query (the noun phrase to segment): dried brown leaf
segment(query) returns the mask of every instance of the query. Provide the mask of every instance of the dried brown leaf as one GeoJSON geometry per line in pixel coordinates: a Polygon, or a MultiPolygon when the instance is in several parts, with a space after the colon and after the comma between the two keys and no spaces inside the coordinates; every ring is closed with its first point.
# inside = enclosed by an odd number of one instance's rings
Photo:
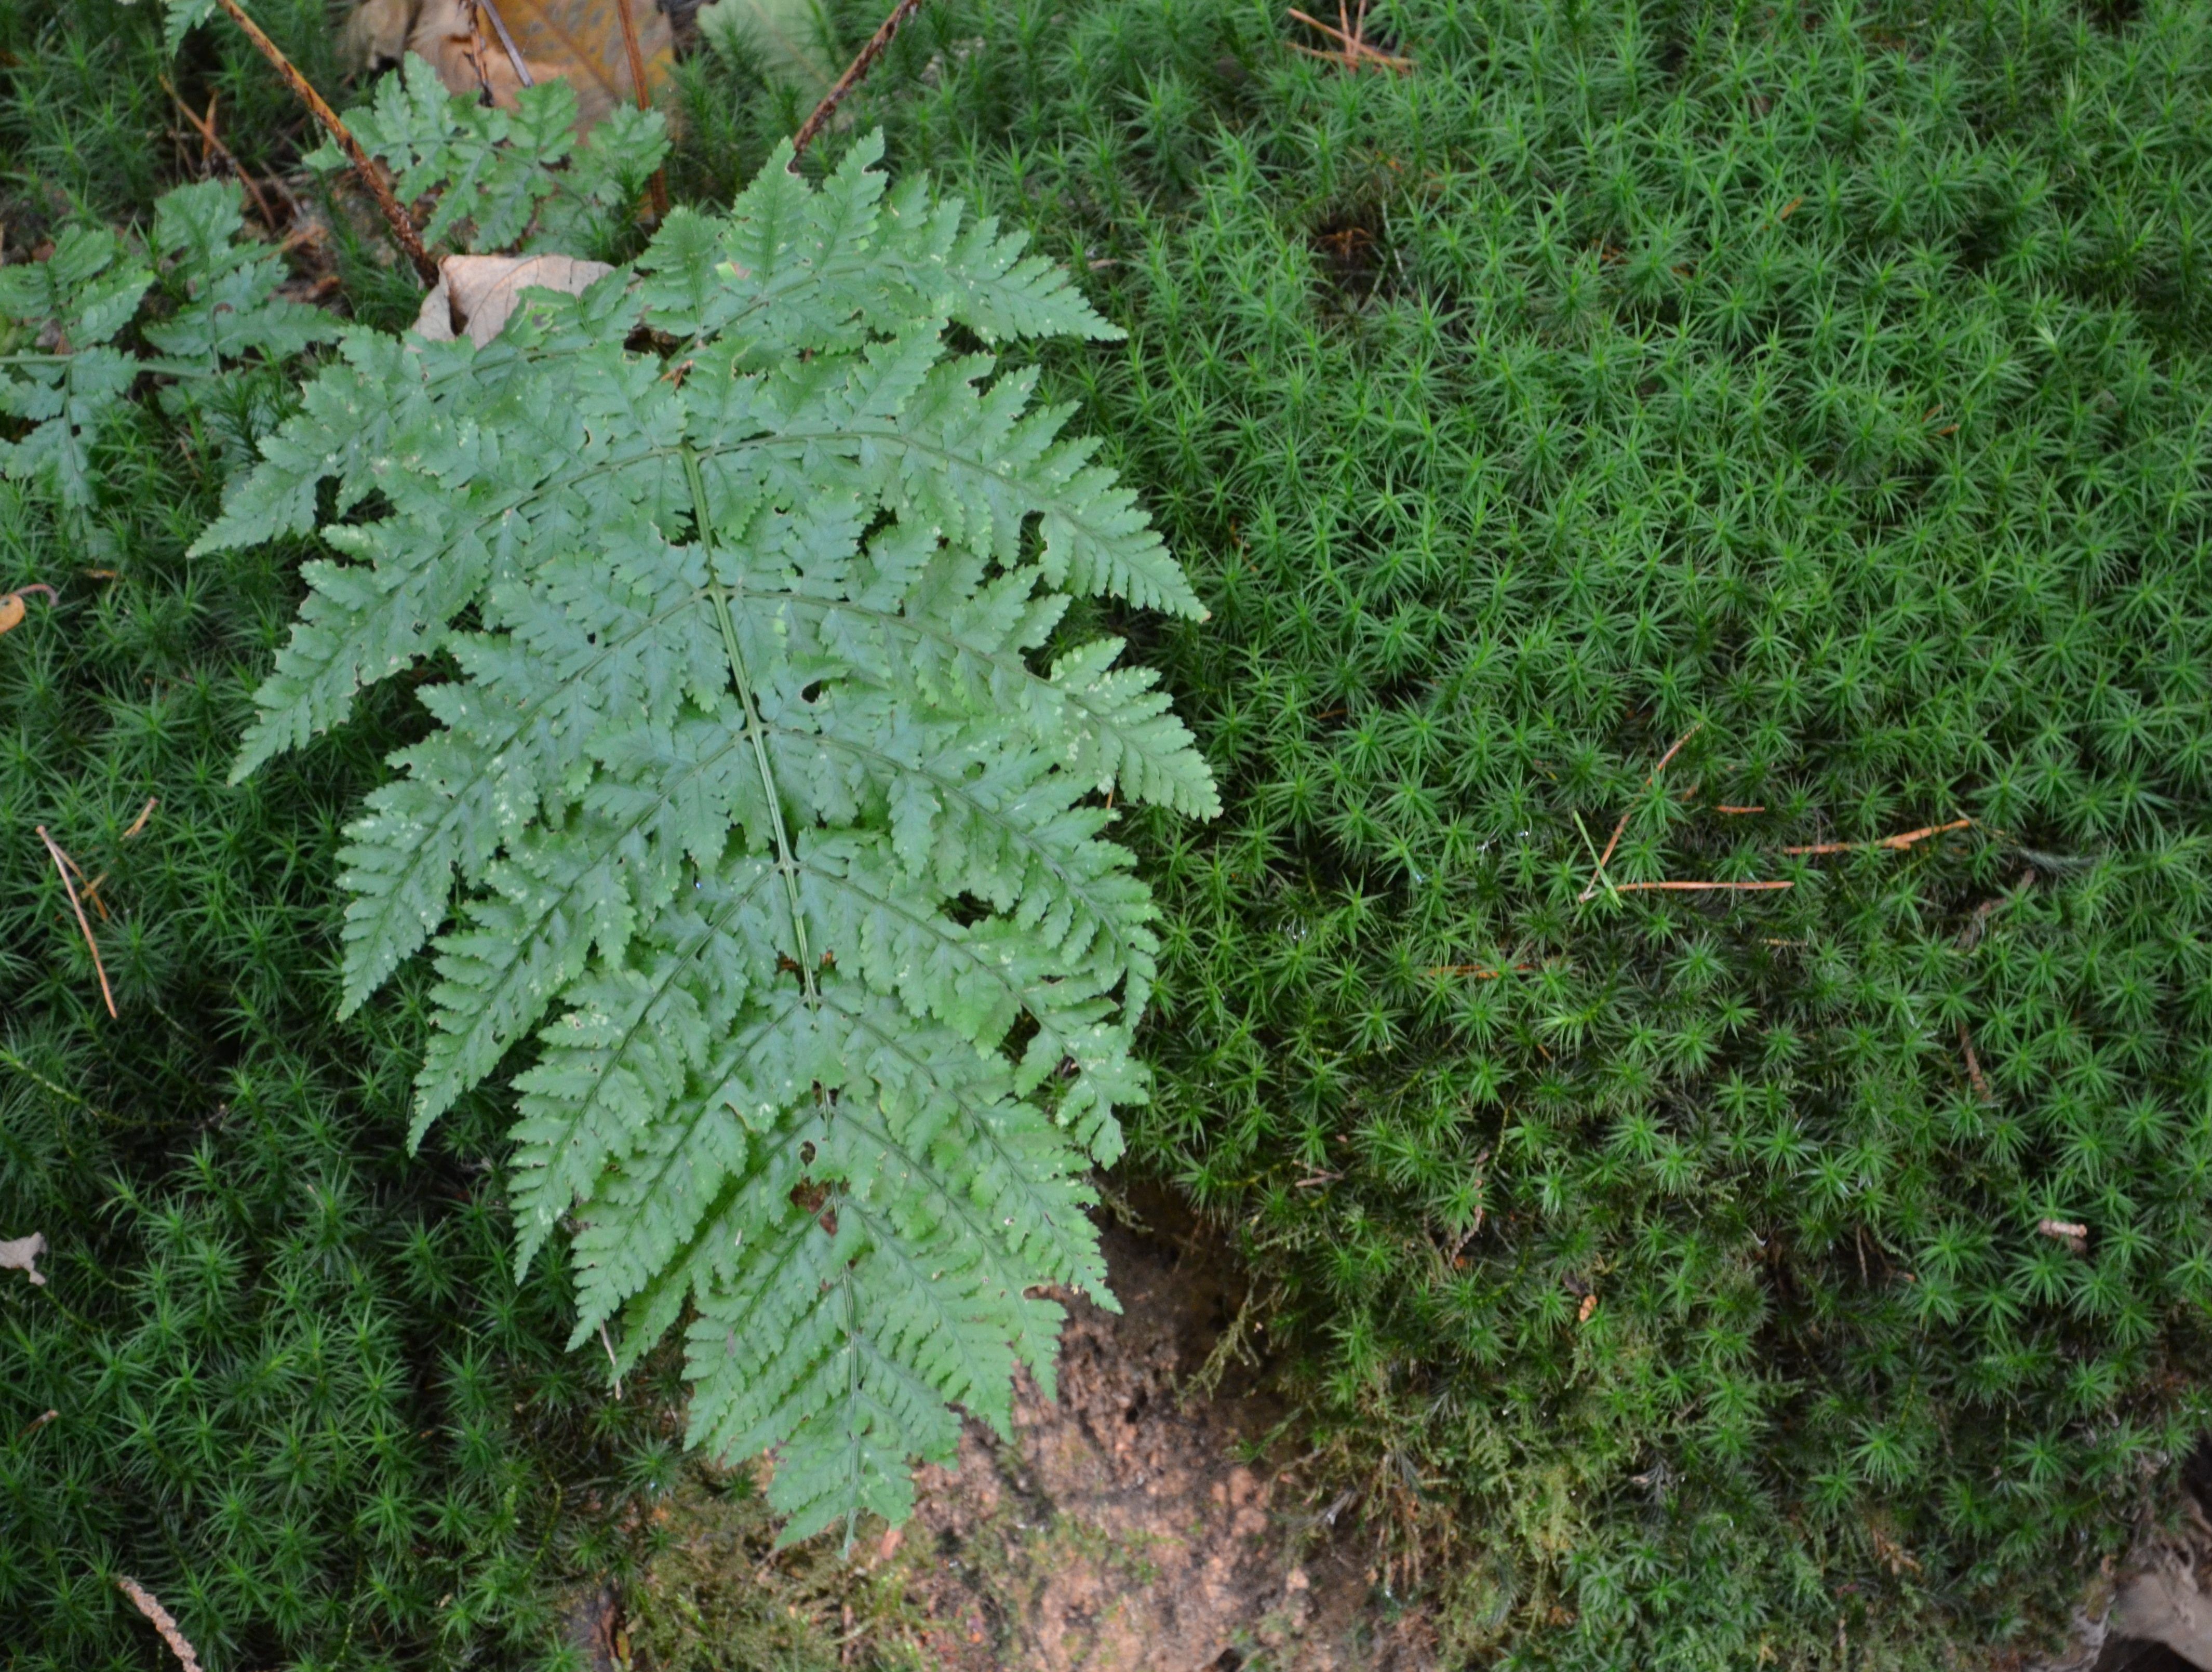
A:
{"type": "Polygon", "coordinates": [[[0,1240],[0,1270],[20,1270],[26,1274],[33,1285],[45,1286],[47,1278],[36,1269],[35,1260],[46,1248],[43,1234],[34,1232],[27,1236],[10,1240],[0,1240]]]}
{"type": "Polygon", "coordinates": [[[606,264],[555,254],[528,256],[447,256],[440,264],[441,280],[423,301],[414,330],[429,341],[455,341],[457,322],[472,343],[481,348],[493,341],[517,307],[522,289],[534,288],[578,295],[598,279],[614,270],[606,264]]]}

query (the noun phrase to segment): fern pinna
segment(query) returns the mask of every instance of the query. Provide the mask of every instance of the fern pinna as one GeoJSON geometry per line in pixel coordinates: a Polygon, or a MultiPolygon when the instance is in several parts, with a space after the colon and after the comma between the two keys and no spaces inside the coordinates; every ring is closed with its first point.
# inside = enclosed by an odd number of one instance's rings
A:
{"type": "Polygon", "coordinates": [[[956,1403],[1006,1429],[1017,1356],[1049,1385],[1060,1309],[1030,1290],[1060,1284],[1108,1301],[1082,1170],[1119,1152],[1115,1110],[1145,1096],[1129,1041],[1155,970],[1150,895],[1105,832],[1113,794],[1210,817],[1218,807],[1208,770],[1148,671],[1115,666],[1121,642],[1100,638],[1034,662],[1077,594],[1200,617],[1191,587],[1133,500],[1030,395],[1034,379],[947,340],[1115,333],[1050,265],[913,179],[888,192],[866,143],[817,190],[773,161],[725,218],[680,211],[639,259],[573,298],[538,293],[488,349],[353,333],[199,544],[210,550],[312,528],[326,478],[337,508],[295,632],[264,687],[238,774],[346,718],[356,690],[438,654],[458,672],[420,693],[439,723],[349,832],[344,1003],[356,1006],[439,927],[435,1029],[418,1082],[416,1136],[537,1028],[536,1061],[521,1075],[513,1200],[523,1262],[572,1214],[580,1344],[621,1311],[623,1368],[690,1308],[691,1439],[730,1456],[778,1449],[772,1497],[794,1539],[866,1509],[896,1518],[910,1505],[909,1458],[950,1453],[956,1403]]]}

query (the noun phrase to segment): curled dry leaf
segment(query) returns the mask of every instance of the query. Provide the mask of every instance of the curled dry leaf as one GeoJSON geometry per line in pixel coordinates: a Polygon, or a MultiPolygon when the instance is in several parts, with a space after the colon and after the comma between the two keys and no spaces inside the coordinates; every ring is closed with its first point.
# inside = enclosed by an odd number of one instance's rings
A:
{"type": "Polygon", "coordinates": [[[349,16],[340,33],[340,54],[349,69],[374,72],[396,64],[404,52],[415,22],[415,8],[410,0],[363,0],[349,16]]]}
{"type": "Polygon", "coordinates": [[[2088,1228],[2086,1224],[2063,1221],[2046,1218],[2039,1220],[2035,1229],[2039,1234],[2063,1243],[2072,1252],[2078,1254],[2086,1253],[2088,1228]]]}
{"type": "Polygon", "coordinates": [[[452,341],[463,331],[479,349],[491,343],[514,312],[522,290],[532,288],[578,295],[613,269],[606,264],[554,254],[527,256],[448,256],[440,263],[441,281],[424,299],[414,330],[429,341],[452,341]]]}
{"type": "Polygon", "coordinates": [[[19,625],[27,614],[27,596],[33,593],[45,593],[49,602],[56,601],[58,596],[52,587],[40,583],[33,583],[12,593],[0,593],[0,634],[3,634],[19,625]]]}
{"type": "MultiPolygon", "coordinates": [[[[495,103],[512,109],[521,79],[489,17],[473,16],[470,0],[363,0],[349,17],[343,33],[343,51],[353,68],[374,73],[397,64],[409,52],[431,64],[448,91],[472,96],[488,89],[495,103]]],[[[568,79],[578,95],[579,131],[586,131],[614,107],[635,102],[635,89],[614,0],[496,0],[499,17],[512,35],[533,84],[556,77],[568,79]]],[[[637,5],[633,8],[649,94],[665,79],[674,63],[674,34],[668,16],[658,6],[637,5]]]]}
{"type": "Polygon", "coordinates": [[[20,1270],[27,1274],[33,1285],[44,1286],[47,1279],[36,1269],[35,1260],[46,1248],[42,1233],[34,1232],[27,1236],[10,1240],[0,1240],[0,1270],[20,1270]]]}

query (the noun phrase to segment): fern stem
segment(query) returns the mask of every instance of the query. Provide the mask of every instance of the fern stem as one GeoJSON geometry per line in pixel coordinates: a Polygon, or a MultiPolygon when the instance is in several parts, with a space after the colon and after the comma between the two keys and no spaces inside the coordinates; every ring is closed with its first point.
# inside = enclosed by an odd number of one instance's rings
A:
{"type": "MultiPolygon", "coordinates": [[[[851,1265],[848,1262],[840,1278],[844,1304],[846,1328],[845,1355],[848,1365],[847,1410],[856,1408],[860,1395],[858,1359],[860,1337],[857,1301],[854,1292],[851,1265]]],[[[855,1541],[860,1504],[857,1499],[847,1507],[845,1532],[841,1554],[848,1558],[855,1541]]],[[[851,1466],[855,1481],[862,1477],[861,1443],[858,1425],[852,1426],[851,1466]]]]}
{"type": "Polygon", "coordinates": [[[713,538],[704,483],[696,453],[686,443],[679,448],[693,504],[697,536],[709,564],[708,592],[713,599],[727,658],[744,714],[746,728],[766,798],[795,939],[798,963],[809,1007],[818,1007],[820,1000],[802,915],[795,860],[782,814],[780,796],[765,744],[765,733],[729,606],[730,588],[713,580],[713,538]]]}
{"type": "MultiPolygon", "coordinates": [[[[653,109],[653,99],[647,84],[645,64],[630,0],[616,0],[616,9],[636,106],[641,112],[653,109]]],[[[649,200],[655,222],[665,222],[669,210],[665,167],[656,167],[649,183],[649,200]]]]}
{"type": "Polygon", "coordinates": [[[375,202],[394,238],[427,287],[434,288],[441,277],[437,263],[429,256],[412,223],[393,196],[390,184],[350,131],[314,88],[235,0],[216,1],[343,151],[375,202]]]}

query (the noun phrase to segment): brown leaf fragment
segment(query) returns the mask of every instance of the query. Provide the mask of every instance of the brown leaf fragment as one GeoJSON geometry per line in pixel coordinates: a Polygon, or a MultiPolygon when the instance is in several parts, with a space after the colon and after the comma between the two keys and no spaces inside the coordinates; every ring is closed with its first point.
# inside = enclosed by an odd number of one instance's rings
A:
{"type": "Polygon", "coordinates": [[[2075,1254],[2086,1254],[2088,1228],[2086,1224],[2062,1221],[2045,1218],[2039,1220],[2036,1229],[2039,1234],[2063,1243],[2075,1254]]]}
{"type": "Polygon", "coordinates": [[[427,341],[453,341],[462,331],[480,349],[493,341],[518,307],[521,290],[533,288],[577,295],[613,269],[606,264],[555,254],[527,256],[447,256],[440,264],[440,282],[425,298],[413,329],[427,341]]]}
{"type": "Polygon", "coordinates": [[[409,0],[363,0],[349,16],[339,38],[342,58],[349,68],[374,73],[398,65],[415,21],[415,9],[409,0]]]}
{"type": "Polygon", "coordinates": [[[33,1285],[44,1286],[47,1279],[36,1269],[35,1260],[46,1249],[46,1244],[41,1233],[33,1232],[27,1236],[10,1240],[0,1240],[0,1270],[11,1269],[23,1271],[33,1285]]]}
{"type": "Polygon", "coordinates": [[[497,0],[487,9],[469,0],[362,0],[342,30],[342,51],[350,67],[371,72],[397,65],[410,52],[430,64],[448,91],[472,96],[489,92],[495,105],[513,109],[520,88],[558,78],[568,80],[578,96],[578,131],[586,131],[617,106],[646,102],[665,83],[673,68],[676,40],[669,15],[658,6],[639,6],[632,23],[643,66],[646,99],[639,100],[633,60],[613,0],[497,0]]]}

